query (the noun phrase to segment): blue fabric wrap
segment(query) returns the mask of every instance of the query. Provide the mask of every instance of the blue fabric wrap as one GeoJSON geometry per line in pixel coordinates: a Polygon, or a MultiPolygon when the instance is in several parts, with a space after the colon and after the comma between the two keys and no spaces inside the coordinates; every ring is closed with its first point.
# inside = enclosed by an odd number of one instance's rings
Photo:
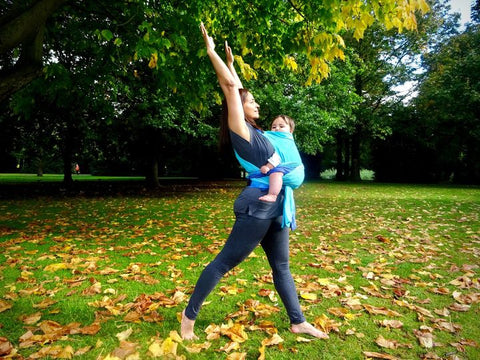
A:
{"type": "Polygon", "coordinates": [[[266,131],[263,135],[268,138],[281,158],[281,164],[270,170],[268,174],[262,174],[258,167],[243,159],[235,151],[235,154],[240,164],[248,174],[247,176],[251,181],[250,186],[266,190],[269,188],[269,180],[268,175],[273,172],[281,172],[284,174],[283,179],[283,186],[285,193],[285,198],[283,208],[283,227],[287,226],[293,230],[297,227],[295,219],[295,203],[293,193],[293,189],[297,188],[303,183],[304,177],[304,167],[301,161],[301,158],[291,133],[277,132],[266,131]]]}

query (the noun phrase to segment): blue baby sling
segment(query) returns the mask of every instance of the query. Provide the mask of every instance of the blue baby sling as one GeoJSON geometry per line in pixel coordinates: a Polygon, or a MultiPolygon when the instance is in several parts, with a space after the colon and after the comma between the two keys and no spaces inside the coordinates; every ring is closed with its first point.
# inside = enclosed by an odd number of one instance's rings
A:
{"type": "Polygon", "coordinates": [[[270,141],[281,160],[281,164],[270,170],[268,174],[263,174],[258,167],[240,157],[236,151],[235,154],[240,164],[248,174],[247,177],[251,182],[249,186],[259,188],[265,190],[269,188],[269,179],[268,175],[274,172],[281,172],[284,174],[283,179],[283,187],[285,195],[283,210],[283,227],[287,226],[293,230],[297,227],[295,219],[295,205],[293,193],[293,189],[297,188],[303,183],[304,177],[304,167],[302,163],[301,158],[291,133],[266,131],[262,134],[270,141]]]}

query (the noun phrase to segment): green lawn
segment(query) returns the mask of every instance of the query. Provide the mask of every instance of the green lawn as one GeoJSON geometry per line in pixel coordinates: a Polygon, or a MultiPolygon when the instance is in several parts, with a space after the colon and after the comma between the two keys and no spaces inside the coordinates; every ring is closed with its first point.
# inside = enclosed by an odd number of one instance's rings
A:
{"type": "Polygon", "coordinates": [[[192,343],[181,342],[173,331],[180,331],[177,316],[183,309],[200,272],[222,246],[233,223],[233,202],[241,187],[211,188],[199,187],[156,196],[66,197],[2,200],[0,206],[0,352],[35,357],[97,359],[140,359],[176,353],[165,358],[190,359],[258,359],[264,342],[265,359],[363,359],[370,357],[407,359],[438,358],[478,359],[480,334],[479,310],[480,292],[480,189],[473,187],[390,185],[370,183],[342,184],[321,182],[304,184],[296,193],[298,229],[291,234],[291,266],[307,319],[329,333],[330,339],[310,341],[289,332],[288,319],[281,303],[276,299],[266,258],[260,248],[223,279],[207,300],[197,320],[196,332],[200,339],[192,343]]]}
{"type": "MultiPolygon", "coordinates": [[[[0,183],[32,183],[55,182],[62,182],[64,177],[62,174],[45,174],[42,176],[38,176],[35,174],[6,173],[0,173],[0,183]]],[[[144,177],[111,176],[95,176],[88,174],[72,174],[73,181],[122,181],[131,180],[133,181],[144,180],[144,177]]]]}

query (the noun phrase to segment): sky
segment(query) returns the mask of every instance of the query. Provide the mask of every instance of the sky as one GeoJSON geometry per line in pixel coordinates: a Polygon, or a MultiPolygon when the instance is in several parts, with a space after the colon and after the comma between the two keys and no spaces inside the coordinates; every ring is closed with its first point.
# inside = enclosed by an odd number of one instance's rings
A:
{"type": "MultiPolygon", "coordinates": [[[[450,0],[451,10],[452,13],[461,13],[460,24],[461,25],[460,29],[463,29],[466,23],[470,21],[471,6],[475,0],[450,0]]],[[[408,95],[404,100],[405,103],[408,103],[411,99],[417,95],[417,92],[413,90],[416,82],[411,81],[404,84],[394,88],[398,95],[403,96],[408,95]]]]}
{"type": "Polygon", "coordinates": [[[461,19],[460,21],[462,25],[465,25],[465,23],[470,21],[470,10],[473,3],[473,0],[450,0],[450,3],[452,12],[457,12],[461,14],[461,19]]]}

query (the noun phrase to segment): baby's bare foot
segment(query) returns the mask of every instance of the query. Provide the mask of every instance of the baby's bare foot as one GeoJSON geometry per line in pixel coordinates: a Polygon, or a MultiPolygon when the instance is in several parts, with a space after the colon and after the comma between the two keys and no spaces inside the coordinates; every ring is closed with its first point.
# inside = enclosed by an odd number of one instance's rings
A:
{"type": "Polygon", "coordinates": [[[277,199],[277,195],[269,194],[268,194],[261,196],[259,199],[259,200],[269,202],[275,202],[277,199]]]}
{"type": "Polygon", "coordinates": [[[328,339],[329,337],[327,334],[311,325],[311,324],[305,321],[305,322],[299,324],[295,324],[291,326],[291,332],[300,334],[298,333],[306,334],[322,339],[328,339]]]}
{"type": "Polygon", "coordinates": [[[195,320],[191,320],[185,315],[185,311],[184,309],[182,313],[181,326],[181,335],[182,339],[187,340],[198,340],[198,338],[194,333],[193,329],[194,329],[195,320]]]}

